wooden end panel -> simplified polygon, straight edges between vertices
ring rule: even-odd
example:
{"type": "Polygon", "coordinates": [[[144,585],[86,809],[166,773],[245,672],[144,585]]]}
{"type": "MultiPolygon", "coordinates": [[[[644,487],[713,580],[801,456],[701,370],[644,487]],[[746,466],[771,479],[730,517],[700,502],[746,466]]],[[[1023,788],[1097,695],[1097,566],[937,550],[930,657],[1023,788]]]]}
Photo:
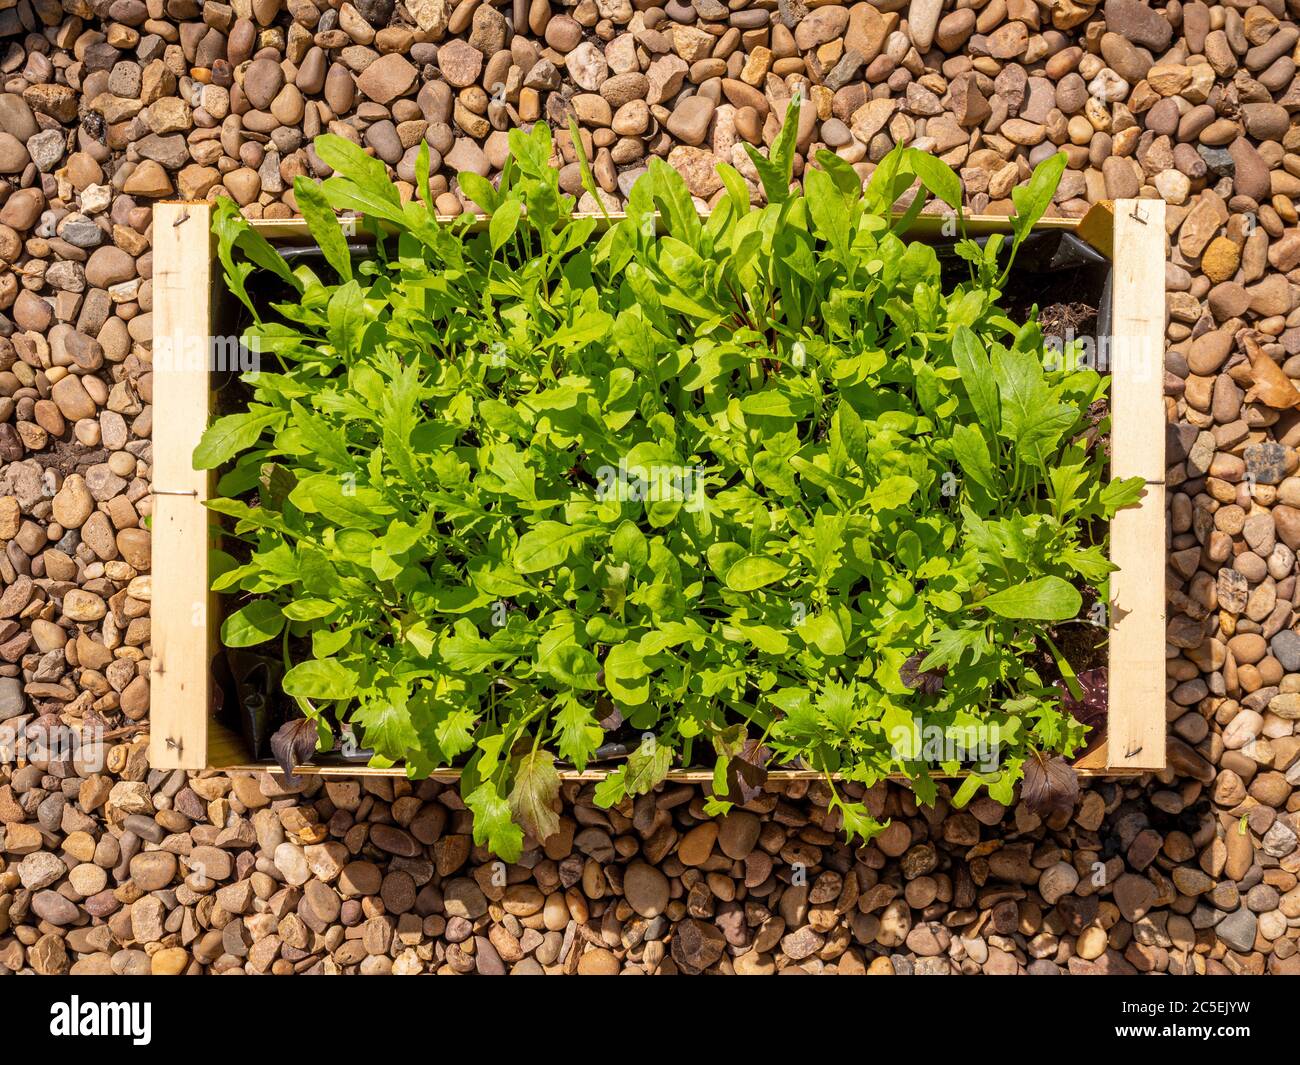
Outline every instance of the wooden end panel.
{"type": "Polygon", "coordinates": [[[152,626],[150,765],[159,769],[203,769],[207,764],[211,685],[208,662],[213,620],[208,574],[208,513],[204,505],[210,491],[210,475],[192,468],[192,456],[209,416],[208,366],[212,332],[213,256],[210,233],[211,207],[198,203],[159,203],[153,208],[153,313],[154,409],[164,415],[155,418],[153,431],[152,588],[152,626]]]}
{"type": "Polygon", "coordinates": [[[1119,568],[1110,579],[1109,708],[1107,766],[1110,771],[1161,770],[1166,765],[1165,664],[1165,530],[1163,361],[1165,313],[1164,272],[1166,253],[1165,207],[1162,200],[1118,200],[1114,206],[1116,259],[1112,279],[1112,415],[1111,476],[1141,476],[1147,483],[1140,505],[1120,511],[1110,524],[1110,558],[1119,568]]]}

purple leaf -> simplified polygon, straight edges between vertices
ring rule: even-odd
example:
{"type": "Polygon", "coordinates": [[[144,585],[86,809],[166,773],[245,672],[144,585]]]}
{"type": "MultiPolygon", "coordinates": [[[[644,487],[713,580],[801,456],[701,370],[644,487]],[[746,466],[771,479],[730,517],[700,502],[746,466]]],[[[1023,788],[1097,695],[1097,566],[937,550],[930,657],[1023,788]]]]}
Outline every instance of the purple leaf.
{"type": "Polygon", "coordinates": [[[731,755],[727,768],[728,798],[742,805],[752,802],[762,794],[768,773],[766,765],[771,752],[753,739],[746,739],[738,751],[731,755]]]}
{"type": "Polygon", "coordinates": [[[287,787],[297,787],[301,779],[294,775],[293,768],[308,761],[316,750],[318,735],[316,723],[309,718],[298,718],[286,722],[271,737],[270,744],[273,756],[283,771],[287,787]]]}
{"type": "Polygon", "coordinates": [[[925,653],[917,653],[909,657],[899,669],[900,680],[908,688],[920,691],[928,695],[936,695],[943,690],[947,669],[945,665],[934,669],[921,671],[917,668],[926,657],[925,653]]]}
{"type": "MultiPolygon", "coordinates": [[[[1062,708],[1069,712],[1078,722],[1092,729],[1104,731],[1107,722],[1108,706],[1108,672],[1106,668],[1100,667],[1081,672],[1076,677],[1083,699],[1075,699],[1063,682],[1057,682],[1064,690],[1062,698],[1062,708]]],[[[1092,739],[1098,735],[1094,731],[1092,739]]]]}
{"type": "Polygon", "coordinates": [[[614,732],[624,724],[623,712],[610,700],[602,696],[597,699],[596,714],[597,724],[606,732],[614,732]]]}
{"type": "Polygon", "coordinates": [[[1021,797],[1030,809],[1045,820],[1058,812],[1071,812],[1077,800],[1079,789],[1077,772],[1060,756],[1048,758],[1041,753],[1037,753],[1025,762],[1021,797]]]}

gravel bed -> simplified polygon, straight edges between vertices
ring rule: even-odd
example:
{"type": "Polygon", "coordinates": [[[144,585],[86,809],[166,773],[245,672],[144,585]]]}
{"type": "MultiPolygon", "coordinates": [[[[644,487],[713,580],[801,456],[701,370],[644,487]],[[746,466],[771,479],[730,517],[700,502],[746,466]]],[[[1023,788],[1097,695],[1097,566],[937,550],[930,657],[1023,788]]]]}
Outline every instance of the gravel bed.
{"type": "MultiPolygon", "coordinates": [[[[788,0],[360,1],[0,0],[0,726],[32,739],[64,724],[92,729],[79,749],[0,765],[0,972],[613,972],[1040,973],[1300,973],[1300,646],[1296,553],[1300,548],[1300,227],[1298,4],[1050,0],[883,0],[845,5],[788,0]],[[721,193],[713,165],[728,160],[760,191],[743,143],[770,144],[792,93],[803,95],[798,162],[825,145],[867,174],[895,142],[926,148],[961,170],[972,210],[1009,213],[1010,191],[1048,153],[1069,154],[1056,211],[1077,216],[1099,199],[1147,195],[1168,201],[1166,405],[1169,502],[1168,772],[1136,782],[1093,784],[1070,815],[1045,824],[1022,806],[916,809],[909,792],[881,784],[866,799],[892,826],[860,851],[843,844],[818,786],[774,792],[720,821],[706,818],[698,789],[670,786],[609,813],[593,807],[590,787],[567,788],[562,834],[505,868],[475,847],[455,789],[383,779],[312,781],[288,790],[270,776],[150,772],[147,765],[152,394],[150,205],[156,198],[231,195],[252,217],[291,217],[295,176],[328,174],[310,139],[329,130],[365,145],[411,184],[419,141],[432,145],[432,191],[442,212],[466,210],[453,174],[500,170],[510,127],[577,116],[606,203],[616,207],[652,155],[667,159],[706,203],[721,193]]],[[[561,135],[564,188],[582,193],[572,145],[561,135]]]]}

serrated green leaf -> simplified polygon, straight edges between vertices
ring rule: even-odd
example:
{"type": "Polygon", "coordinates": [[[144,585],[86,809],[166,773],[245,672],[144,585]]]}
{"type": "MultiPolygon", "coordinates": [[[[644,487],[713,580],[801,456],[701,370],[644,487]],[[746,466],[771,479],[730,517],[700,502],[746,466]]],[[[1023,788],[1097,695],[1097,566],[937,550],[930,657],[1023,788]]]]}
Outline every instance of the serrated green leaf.
{"type": "Polygon", "coordinates": [[[193,456],[193,465],[196,470],[214,469],[227,462],[240,452],[252,447],[266,431],[270,430],[284,419],[284,411],[262,408],[223,416],[204,431],[193,456]]]}
{"type": "Polygon", "coordinates": [[[491,852],[507,862],[516,862],[522,853],[523,831],[512,819],[510,805],[491,782],[484,782],[462,799],[473,815],[472,835],[475,843],[487,847],[491,852]]]}

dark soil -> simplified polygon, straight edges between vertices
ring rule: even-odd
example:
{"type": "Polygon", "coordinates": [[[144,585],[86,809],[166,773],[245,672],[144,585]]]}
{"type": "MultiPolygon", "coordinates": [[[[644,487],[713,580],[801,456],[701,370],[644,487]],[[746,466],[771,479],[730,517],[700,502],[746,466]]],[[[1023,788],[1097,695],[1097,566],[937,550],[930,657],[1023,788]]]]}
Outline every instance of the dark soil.
{"type": "Polygon", "coordinates": [[[1039,326],[1045,338],[1054,338],[1064,343],[1068,339],[1095,335],[1099,310],[1094,305],[1079,301],[1054,303],[1041,309],[1038,316],[1039,326]]]}
{"type": "Polygon", "coordinates": [[[1098,309],[1096,303],[1078,298],[1080,288],[1071,281],[1059,282],[1053,281],[1044,287],[1051,291],[1026,294],[1022,299],[1010,295],[1006,300],[1008,317],[1017,322],[1027,321],[1036,312],[1036,318],[1045,340],[1055,340],[1061,343],[1086,337],[1095,337],[1098,320],[1098,309]]]}

